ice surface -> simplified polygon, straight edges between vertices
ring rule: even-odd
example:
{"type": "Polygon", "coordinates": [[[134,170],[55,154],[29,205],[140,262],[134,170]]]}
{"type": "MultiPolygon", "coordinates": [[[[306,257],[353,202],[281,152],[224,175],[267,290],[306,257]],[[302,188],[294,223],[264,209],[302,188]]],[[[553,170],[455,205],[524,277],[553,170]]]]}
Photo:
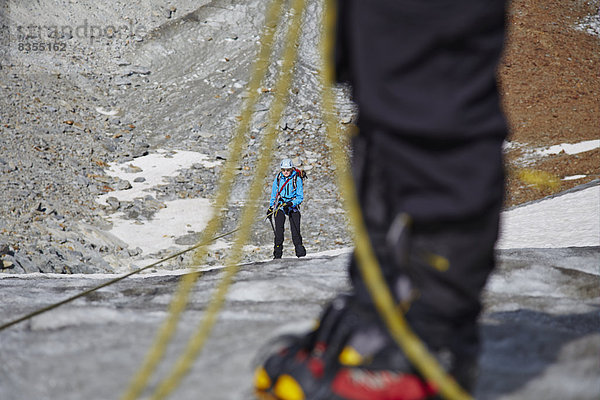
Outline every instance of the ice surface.
{"type": "MultiPolygon", "coordinates": [[[[598,246],[600,238],[600,186],[596,185],[503,212],[502,239],[498,244],[499,266],[490,279],[484,293],[484,311],[481,319],[483,344],[480,379],[475,394],[479,400],[573,399],[596,400],[600,395],[597,376],[597,355],[600,348],[599,302],[597,292],[600,265],[598,246]]],[[[1,399],[47,398],[103,400],[121,395],[140,366],[160,325],[164,320],[182,271],[160,271],[154,274],[132,277],[5,332],[0,337],[0,374],[3,378],[0,394],[1,399]]],[[[290,258],[240,266],[216,326],[202,353],[172,398],[180,400],[203,398],[210,400],[250,400],[253,365],[264,352],[262,348],[279,332],[304,330],[313,323],[325,303],[337,293],[348,288],[346,269],[351,249],[341,249],[297,259],[290,258]]],[[[22,277],[0,275],[0,298],[6,306],[0,309],[0,319],[6,321],[47,304],[80,292],[112,277],[108,275],[66,276],[36,274],[22,277]]],[[[152,223],[138,225],[115,219],[113,233],[135,247],[172,247],[174,238],[191,230],[200,231],[210,211],[208,199],[172,201],[156,214],[152,223]],[[153,236],[154,223],[161,227],[161,237],[153,236]]],[[[220,266],[203,273],[190,295],[190,301],[175,337],[150,385],[154,387],[168,373],[201,320],[222,275],[220,266]]]]}
{"type": "Polygon", "coordinates": [[[589,188],[516,208],[502,213],[500,239],[496,247],[500,249],[519,248],[552,248],[578,246],[600,246],[600,186],[597,185],[589,188]]]}
{"type": "MultiPolygon", "coordinates": [[[[501,263],[486,291],[482,324],[483,350],[479,383],[475,393],[478,400],[530,400],[598,399],[597,356],[600,346],[597,311],[599,306],[596,291],[597,275],[590,278],[585,272],[563,271],[575,262],[583,270],[594,270],[594,249],[565,249],[504,250],[500,255],[501,263]]],[[[65,400],[103,400],[120,397],[139,368],[166,313],[179,279],[175,272],[131,278],[9,330],[0,335],[0,377],[0,398],[7,400],[58,398],[65,400]]],[[[253,367],[277,334],[304,331],[312,326],[324,303],[337,293],[348,288],[346,270],[349,253],[336,256],[314,255],[309,259],[284,259],[241,266],[213,332],[189,374],[170,399],[250,400],[253,367]]],[[[57,299],[72,295],[104,281],[106,276],[41,276],[31,277],[0,276],[0,297],[7,306],[0,309],[0,319],[4,321],[57,299]]],[[[204,273],[193,289],[187,309],[162,363],[142,398],[147,398],[160,380],[169,372],[202,319],[222,275],[220,270],[204,273]]]]}

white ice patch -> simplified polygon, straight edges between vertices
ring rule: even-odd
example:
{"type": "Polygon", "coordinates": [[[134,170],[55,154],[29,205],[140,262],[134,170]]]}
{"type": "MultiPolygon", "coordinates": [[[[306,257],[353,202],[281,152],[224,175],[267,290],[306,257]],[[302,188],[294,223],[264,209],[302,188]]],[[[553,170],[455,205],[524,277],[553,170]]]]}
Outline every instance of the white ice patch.
{"type": "Polygon", "coordinates": [[[565,144],[555,145],[548,148],[542,149],[537,151],[537,153],[543,156],[554,155],[559,154],[563,152],[569,155],[577,154],[589,151],[600,148],[600,140],[589,140],[578,143],[572,144],[565,144]]]}
{"type": "Polygon", "coordinates": [[[571,175],[573,176],[568,176],[563,178],[562,180],[566,181],[582,179],[587,177],[587,175],[571,175]]]}
{"type": "Polygon", "coordinates": [[[550,248],[596,246],[600,246],[600,186],[595,186],[587,189],[567,194],[507,211],[502,213],[500,239],[496,245],[497,249],[522,248],[550,248]]]}
{"type": "Polygon", "coordinates": [[[151,221],[140,222],[121,218],[123,214],[117,214],[116,218],[112,217],[113,227],[110,232],[125,242],[132,248],[140,247],[145,255],[176,246],[174,240],[178,237],[191,232],[199,232],[203,230],[211,216],[211,208],[209,199],[180,199],[166,203],[167,206],[156,213],[151,221]]]}
{"type": "Polygon", "coordinates": [[[109,110],[102,107],[96,107],[96,111],[101,114],[103,115],[110,116],[114,116],[121,115],[122,113],[122,111],[118,109],[111,109],[109,110]]]}
{"type": "Polygon", "coordinates": [[[599,13],[595,15],[591,15],[584,18],[582,22],[576,25],[576,29],[588,33],[588,34],[600,37],[600,10],[599,13]]]}
{"type": "Polygon", "coordinates": [[[209,161],[209,156],[202,153],[187,151],[178,151],[175,153],[171,153],[164,150],[159,150],[155,153],[134,159],[133,161],[111,166],[106,172],[112,176],[129,181],[132,185],[132,189],[114,191],[101,195],[98,200],[100,203],[105,204],[108,197],[114,197],[121,201],[131,201],[136,198],[142,198],[148,194],[152,194],[148,190],[158,185],[165,183],[163,178],[177,175],[178,171],[192,167],[195,164],[199,164],[206,168],[212,168],[221,163],[221,161],[209,161]],[[138,177],[144,178],[145,182],[133,182],[138,177]]]}
{"type": "MultiPolygon", "coordinates": [[[[178,237],[195,232],[201,232],[207,224],[212,212],[210,201],[204,198],[181,199],[165,202],[166,207],[158,210],[151,221],[139,221],[125,219],[122,213],[112,215],[109,219],[114,224],[110,232],[133,248],[139,247],[145,255],[151,254],[172,247],[183,248],[175,244],[174,240],[178,237]]],[[[105,204],[108,197],[114,197],[121,201],[129,201],[146,196],[152,188],[165,183],[163,178],[177,175],[180,170],[192,167],[196,163],[205,168],[213,168],[221,161],[209,161],[209,156],[201,153],[186,151],[168,152],[164,150],[158,150],[157,152],[123,164],[113,165],[108,169],[107,174],[127,180],[132,184],[131,189],[115,191],[99,196],[98,201],[105,204]],[[136,177],[146,178],[144,182],[133,182],[136,177]]],[[[222,242],[220,247],[227,247],[222,242]]]]}
{"type": "Polygon", "coordinates": [[[519,167],[526,167],[536,163],[541,158],[562,153],[570,155],[578,154],[600,148],[600,140],[589,140],[577,143],[566,143],[540,148],[532,148],[527,144],[520,143],[513,141],[504,143],[503,149],[506,152],[518,150],[521,154],[516,162],[519,167]]]}
{"type": "Polygon", "coordinates": [[[227,299],[231,301],[250,301],[254,302],[277,301],[285,301],[293,298],[291,293],[293,286],[284,286],[279,283],[275,284],[265,281],[259,281],[257,282],[235,282],[229,290],[227,294],[227,299]]]}

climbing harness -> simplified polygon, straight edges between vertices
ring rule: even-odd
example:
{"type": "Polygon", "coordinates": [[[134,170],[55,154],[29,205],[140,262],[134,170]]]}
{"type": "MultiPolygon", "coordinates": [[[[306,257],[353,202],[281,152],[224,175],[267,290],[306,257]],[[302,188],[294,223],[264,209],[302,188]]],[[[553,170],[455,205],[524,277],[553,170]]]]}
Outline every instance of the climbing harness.
{"type": "Polygon", "coordinates": [[[277,214],[277,213],[283,206],[282,202],[281,204],[280,202],[275,209],[271,209],[267,214],[266,219],[268,219],[271,225],[274,235],[276,234],[275,229],[273,222],[272,217],[277,214]]]}
{"type": "Polygon", "coordinates": [[[270,209],[272,210],[267,213],[266,219],[270,219],[275,215],[276,215],[279,210],[283,207],[283,203],[279,203],[278,202],[277,207],[270,209]]]}

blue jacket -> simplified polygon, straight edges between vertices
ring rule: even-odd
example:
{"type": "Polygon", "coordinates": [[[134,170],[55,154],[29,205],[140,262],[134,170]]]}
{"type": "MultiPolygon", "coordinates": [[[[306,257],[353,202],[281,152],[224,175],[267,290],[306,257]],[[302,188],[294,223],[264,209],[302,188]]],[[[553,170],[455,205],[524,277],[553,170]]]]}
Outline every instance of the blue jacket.
{"type": "Polygon", "coordinates": [[[291,201],[295,209],[303,202],[303,183],[302,179],[294,169],[291,174],[287,179],[280,171],[276,176],[273,182],[270,203],[271,208],[280,202],[286,202],[291,201]],[[279,192],[279,198],[276,197],[279,192]]]}

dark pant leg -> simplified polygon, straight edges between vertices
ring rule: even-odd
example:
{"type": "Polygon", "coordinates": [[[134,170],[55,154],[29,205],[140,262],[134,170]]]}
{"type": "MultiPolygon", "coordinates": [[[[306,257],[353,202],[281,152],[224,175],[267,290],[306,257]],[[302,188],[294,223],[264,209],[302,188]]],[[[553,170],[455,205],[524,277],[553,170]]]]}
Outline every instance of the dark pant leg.
{"type": "Polygon", "coordinates": [[[306,254],[306,250],[303,245],[302,241],[301,230],[301,215],[299,211],[294,212],[290,212],[289,216],[292,235],[292,239],[295,247],[295,253],[297,257],[304,257],[306,254]]]}
{"type": "Polygon", "coordinates": [[[297,247],[297,246],[302,245],[301,228],[301,215],[299,211],[294,212],[290,212],[288,216],[290,220],[290,226],[292,237],[293,244],[297,247]]]}
{"type": "Polygon", "coordinates": [[[283,248],[284,234],[285,214],[282,210],[278,210],[273,216],[275,223],[274,251],[274,257],[281,257],[283,248]]]}
{"type": "MultiPolygon", "coordinates": [[[[410,279],[416,296],[406,317],[415,330],[430,346],[459,348],[452,340],[459,336],[464,344],[475,332],[475,321],[480,308],[479,295],[494,264],[493,250],[504,189],[503,182],[502,144],[506,131],[496,84],[496,71],[504,39],[504,0],[479,1],[475,0],[390,1],[386,0],[345,0],[339,14],[338,57],[338,76],[352,84],[354,99],[358,105],[360,134],[354,144],[354,168],[362,210],[369,235],[385,278],[397,297],[404,297],[397,284],[410,279]],[[406,261],[399,260],[395,252],[402,244],[389,242],[388,234],[393,222],[402,213],[410,215],[413,227],[406,261]],[[430,259],[446,260],[448,267],[444,272],[435,269],[430,259]]],[[[354,262],[350,272],[359,299],[367,303],[372,302],[354,262]]]]}
{"type": "MultiPolygon", "coordinates": [[[[411,304],[407,318],[414,330],[432,348],[450,348],[463,357],[476,357],[478,346],[476,320],[481,307],[479,296],[494,265],[493,251],[498,229],[499,212],[502,203],[503,175],[501,148],[502,140],[492,137],[444,144],[437,141],[421,141],[407,140],[397,133],[385,131],[369,124],[364,124],[354,146],[354,166],[360,201],[368,232],[385,278],[398,299],[403,296],[398,292],[399,282],[408,278],[417,297],[411,304]],[[404,213],[411,216],[412,224],[407,262],[396,258],[394,250],[401,244],[390,242],[389,232],[391,225],[397,216],[404,213]],[[432,256],[448,261],[448,268],[441,272],[430,262],[432,256]]],[[[363,303],[372,304],[371,298],[354,261],[349,271],[358,297],[363,303]]]]}

